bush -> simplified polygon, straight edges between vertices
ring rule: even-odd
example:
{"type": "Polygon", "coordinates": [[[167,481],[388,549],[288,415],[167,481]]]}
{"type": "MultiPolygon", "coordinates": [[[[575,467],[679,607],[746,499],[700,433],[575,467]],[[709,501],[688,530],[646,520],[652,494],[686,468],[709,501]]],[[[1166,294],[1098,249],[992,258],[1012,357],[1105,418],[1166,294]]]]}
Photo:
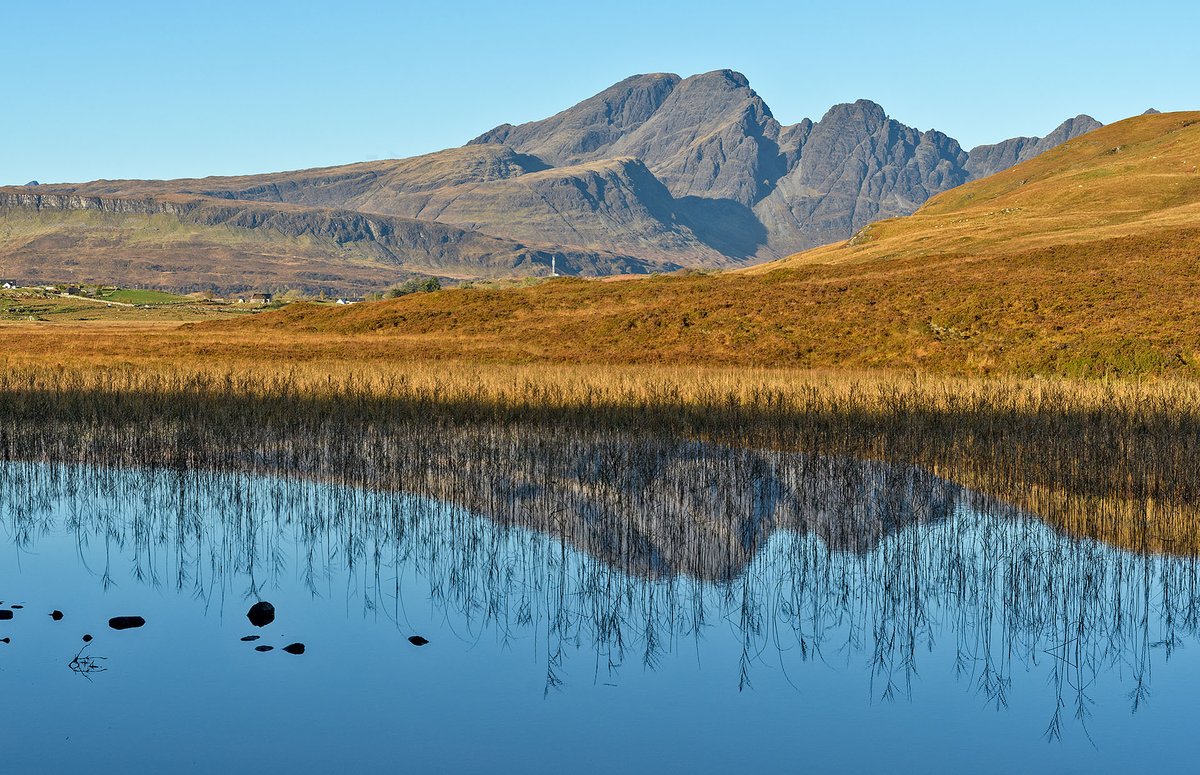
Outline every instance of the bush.
{"type": "Polygon", "coordinates": [[[401,284],[390,287],[384,294],[384,298],[395,298],[413,293],[430,292],[441,290],[442,287],[440,281],[435,277],[423,278],[425,279],[415,278],[411,279],[401,284]]]}

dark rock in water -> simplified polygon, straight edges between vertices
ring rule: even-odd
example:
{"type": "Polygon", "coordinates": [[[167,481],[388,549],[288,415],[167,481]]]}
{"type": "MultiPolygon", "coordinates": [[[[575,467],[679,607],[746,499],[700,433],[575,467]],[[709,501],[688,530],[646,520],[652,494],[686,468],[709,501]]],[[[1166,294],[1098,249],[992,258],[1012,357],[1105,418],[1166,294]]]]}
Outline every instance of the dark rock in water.
{"type": "Polygon", "coordinates": [[[306,649],[304,643],[293,643],[283,647],[283,650],[289,654],[298,655],[304,654],[306,649]]]}
{"type": "Polygon", "coordinates": [[[0,610],[0,621],[5,620],[9,620],[13,619],[14,615],[13,611],[9,610],[0,610]]]}
{"type": "Polygon", "coordinates": [[[50,615],[55,622],[60,621],[64,618],[64,614],[58,610],[54,610],[50,615]]]}
{"type": "Polygon", "coordinates": [[[120,616],[109,619],[109,627],[115,630],[123,630],[143,627],[146,622],[144,618],[140,616],[120,616]]]}
{"type": "Polygon", "coordinates": [[[429,643],[427,639],[419,635],[415,635],[408,638],[408,640],[412,645],[417,646],[423,646],[429,643]]]}
{"type": "Polygon", "coordinates": [[[264,627],[272,623],[275,619],[275,608],[271,603],[263,601],[255,604],[248,610],[247,617],[252,625],[256,627],[264,627]]]}
{"type": "Polygon", "coordinates": [[[90,634],[87,634],[83,635],[82,639],[84,643],[90,643],[93,639],[93,638],[90,634]]]}
{"type": "Polygon", "coordinates": [[[243,642],[252,642],[260,639],[260,636],[256,635],[248,635],[250,636],[245,636],[240,639],[243,642]]]}
{"type": "Polygon", "coordinates": [[[24,608],[24,606],[22,605],[12,605],[11,608],[15,610],[19,610],[24,608]]]}
{"type": "Polygon", "coordinates": [[[0,639],[0,643],[9,644],[11,643],[11,639],[7,637],[0,639]]]}
{"type": "Polygon", "coordinates": [[[255,651],[260,652],[268,652],[272,651],[275,647],[268,645],[262,645],[255,647],[255,651]]]}

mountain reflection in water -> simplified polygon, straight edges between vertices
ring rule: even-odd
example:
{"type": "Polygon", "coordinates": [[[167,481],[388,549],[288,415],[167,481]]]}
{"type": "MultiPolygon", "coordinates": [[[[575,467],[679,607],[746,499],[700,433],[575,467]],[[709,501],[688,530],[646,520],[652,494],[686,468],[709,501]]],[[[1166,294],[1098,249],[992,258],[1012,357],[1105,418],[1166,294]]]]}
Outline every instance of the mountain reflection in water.
{"type": "MultiPolygon", "coordinates": [[[[491,640],[531,652],[544,666],[544,691],[615,679],[624,671],[687,658],[688,643],[709,638],[737,638],[736,660],[718,667],[732,689],[754,688],[757,679],[791,681],[787,666],[818,660],[845,671],[845,687],[879,701],[911,696],[929,651],[952,643],[954,673],[962,688],[1001,710],[1009,703],[1015,674],[1034,673],[1047,682],[1045,736],[1057,740],[1071,724],[1087,731],[1096,683],[1116,676],[1134,711],[1149,699],[1152,654],[1166,655],[1196,638],[1199,595],[1195,560],[1129,552],[1096,541],[1060,535],[1041,521],[914,467],[686,442],[638,443],[608,435],[534,449],[522,440],[454,459],[435,446],[420,452],[421,465],[384,478],[361,476],[351,486],[310,467],[299,476],[233,471],[164,470],[14,462],[0,466],[0,506],[5,540],[21,555],[36,555],[49,536],[70,535],[75,551],[60,561],[82,564],[104,590],[135,582],[201,599],[207,607],[262,598],[297,584],[314,599],[340,587],[363,611],[392,620],[403,631],[403,599],[418,589],[465,640],[491,640]]],[[[321,633],[308,633],[308,644],[320,649],[321,633]]],[[[44,601],[66,609],[71,601],[44,601]]]]}

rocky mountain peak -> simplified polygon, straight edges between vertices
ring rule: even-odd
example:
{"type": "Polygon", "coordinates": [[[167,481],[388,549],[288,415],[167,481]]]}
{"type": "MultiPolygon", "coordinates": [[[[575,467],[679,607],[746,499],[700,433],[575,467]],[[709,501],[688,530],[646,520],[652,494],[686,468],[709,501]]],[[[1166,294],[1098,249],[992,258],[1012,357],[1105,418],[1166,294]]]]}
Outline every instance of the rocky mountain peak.
{"type": "Polygon", "coordinates": [[[1012,138],[996,144],[978,146],[970,151],[966,167],[971,179],[980,179],[991,175],[1039,155],[1065,142],[1102,126],[1100,122],[1090,116],[1082,114],[1065,121],[1044,137],[1020,137],[1012,138]]]}
{"type": "Polygon", "coordinates": [[[678,75],[658,73],[632,76],[582,102],[547,119],[520,125],[503,124],[470,141],[468,145],[501,143],[556,166],[574,164],[606,156],[614,143],[639,127],[654,115],[681,80],[678,75]]]}
{"type": "MultiPolygon", "coordinates": [[[[514,127],[503,125],[477,140],[504,144],[555,165],[574,164],[603,157],[627,156],[641,160],[685,211],[698,199],[723,201],[721,213],[727,223],[755,221],[766,227],[758,252],[773,256],[846,238],[872,220],[911,213],[931,196],[970,180],[999,171],[1100,126],[1085,114],[1068,120],[1044,137],[1022,137],[964,152],[957,141],[936,130],[919,131],[890,118],[880,104],[866,99],[833,105],[816,124],[808,120],[783,128],[743,74],[724,68],[683,78],[668,73],[632,77],[547,120],[514,127]]],[[[739,243],[738,256],[747,254],[745,243],[739,243]]]]}

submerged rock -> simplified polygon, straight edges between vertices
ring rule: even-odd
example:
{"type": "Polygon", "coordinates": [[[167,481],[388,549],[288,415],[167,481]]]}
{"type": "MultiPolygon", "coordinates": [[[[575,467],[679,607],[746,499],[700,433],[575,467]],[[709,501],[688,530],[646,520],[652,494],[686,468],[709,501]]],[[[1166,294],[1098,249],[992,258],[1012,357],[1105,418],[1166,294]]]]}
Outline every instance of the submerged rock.
{"type": "Polygon", "coordinates": [[[50,616],[55,622],[60,621],[64,618],[64,614],[60,610],[55,610],[51,612],[50,616]]]}
{"type": "Polygon", "coordinates": [[[140,616],[120,616],[109,619],[109,627],[115,630],[123,630],[143,627],[146,622],[144,618],[140,616]]]}
{"type": "Polygon", "coordinates": [[[255,635],[248,635],[250,636],[245,636],[239,639],[243,642],[252,642],[260,639],[261,636],[255,635]]]}
{"type": "Polygon", "coordinates": [[[0,643],[6,644],[10,644],[11,643],[11,639],[7,637],[0,639],[0,643]]]}
{"type": "Polygon", "coordinates": [[[11,608],[15,610],[19,610],[24,608],[24,606],[22,605],[12,605],[11,608]]]}
{"type": "Polygon", "coordinates": [[[275,619],[275,608],[271,603],[264,601],[260,601],[252,606],[247,613],[247,617],[251,624],[256,627],[264,627],[272,623],[275,619]]]}
{"type": "Polygon", "coordinates": [[[84,634],[86,635],[83,635],[82,639],[84,643],[90,643],[93,639],[92,635],[88,634],[84,634]]]}
{"type": "Polygon", "coordinates": [[[13,611],[9,610],[0,610],[0,621],[5,620],[12,620],[14,616],[13,611]]]}
{"type": "Polygon", "coordinates": [[[423,646],[428,644],[430,642],[425,638],[419,635],[410,636],[407,640],[414,646],[423,646]]]}
{"type": "Polygon", "coordinates": [[[260,652],[268,652],[272,651],[275,647],[268,645],[262,645],[255,647],[255,651],[260,652]]]}
{"type": "Polygon", "coordinates": [[[284,646],[282,650],[290,654],[297,655],[305,654],[306,647],[303,643],[294,643],[284,646]]]}

